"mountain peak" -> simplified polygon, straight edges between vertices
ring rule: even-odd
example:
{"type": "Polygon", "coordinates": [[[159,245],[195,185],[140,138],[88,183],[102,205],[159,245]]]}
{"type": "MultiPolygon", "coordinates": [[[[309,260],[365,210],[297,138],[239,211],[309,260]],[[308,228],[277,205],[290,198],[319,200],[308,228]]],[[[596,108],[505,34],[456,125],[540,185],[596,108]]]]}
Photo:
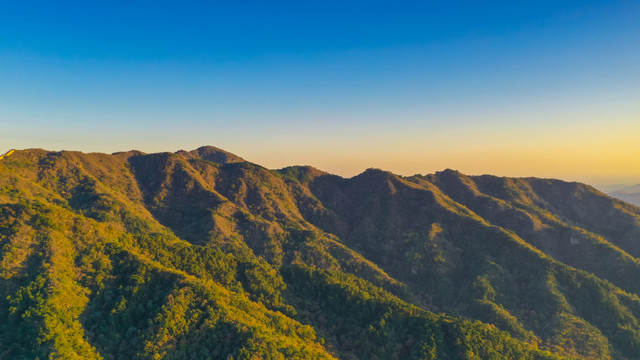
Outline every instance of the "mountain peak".
{"type": "Polygon", "coordinates": [[[385,178],[396,177],[396,175],[389,171],[384,170],[377,168],[367,168],[365,171],[358,175],[355,176],[358,177],[376,177],[385,178]]]}
{"type": "Polygon", "coordinates": [[[451,175],[460,176],[462,173],[460,171],[453,169],[448,168],[441,171],[436,171],[435,176],[442,175],[453,176],[451,175]]]}
{"type": "Polygon", "coordinates": [[[216,147],[212,146],[203,146],[189,152],[191,154],[202,159],[211,161],[222,164],[244,162],[246,161],[244,159],[236,155],[216,147]]]}

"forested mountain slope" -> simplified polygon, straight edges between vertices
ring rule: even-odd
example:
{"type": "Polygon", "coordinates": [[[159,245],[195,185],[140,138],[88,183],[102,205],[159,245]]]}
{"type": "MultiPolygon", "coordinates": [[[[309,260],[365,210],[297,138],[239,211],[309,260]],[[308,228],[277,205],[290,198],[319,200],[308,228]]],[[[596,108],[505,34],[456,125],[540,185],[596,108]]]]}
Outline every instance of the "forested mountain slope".
{"type": "Polygon", "coordinates": [[[286,359],[638,359],[640,353],[640,209],[611,198],[586,185],[546,179],[469,176],[450,170],[424,176],[403,177],[373,168],[348,180],[307,166],[269,170],[212,146],[188,152],[146,154],[135,151],[112,154],[20,150],[0,159],[0,359],[62,358],[67,359],[286,359]]]}

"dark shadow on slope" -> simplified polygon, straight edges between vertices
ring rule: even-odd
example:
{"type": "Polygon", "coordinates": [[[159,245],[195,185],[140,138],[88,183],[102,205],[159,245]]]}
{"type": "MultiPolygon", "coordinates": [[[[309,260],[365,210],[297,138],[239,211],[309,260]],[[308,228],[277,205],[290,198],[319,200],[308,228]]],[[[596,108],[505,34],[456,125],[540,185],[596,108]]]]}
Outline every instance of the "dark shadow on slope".
{"type": "Polygon", "coordinates": [[[160,223],[170,228],[181,238],[195,244],[201,244],[206,242],[210,232],[216,227],[213,218],[213,210],[224,201],[220,197],[204,188],[187,169],[188,164],[174,154],[163,153],[157,154],[134,156],[130,158],[131,167],[139,187],[143,195],[143,199],[147,208],[160,223]]]}

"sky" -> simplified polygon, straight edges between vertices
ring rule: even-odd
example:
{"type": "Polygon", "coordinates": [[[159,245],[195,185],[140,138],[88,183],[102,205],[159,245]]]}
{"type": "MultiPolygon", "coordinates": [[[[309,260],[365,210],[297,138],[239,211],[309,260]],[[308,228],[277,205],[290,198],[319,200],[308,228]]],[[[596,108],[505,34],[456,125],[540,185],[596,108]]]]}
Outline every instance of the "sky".
{"type": "Polygon", "coordinates": [[[292,165],[310,165],[348,178],[372,166],[404,175],[425,174],[451,167],[468,174],[551,177],[599,184],[640,182],[640,2],[636,1],[256,1],[211,2],[183,1],[24,1],[0,1],[0,151],[29,148],[109,153],[133,149],[149,152],[172,151],[214,145],[272,169],[292,165]]]}

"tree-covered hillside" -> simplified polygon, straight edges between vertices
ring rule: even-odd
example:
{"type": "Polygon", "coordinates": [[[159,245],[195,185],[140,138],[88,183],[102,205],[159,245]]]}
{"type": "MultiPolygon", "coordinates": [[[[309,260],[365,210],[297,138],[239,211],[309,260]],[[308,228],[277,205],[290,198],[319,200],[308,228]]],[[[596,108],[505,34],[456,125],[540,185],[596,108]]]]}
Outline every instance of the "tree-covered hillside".
{"type": "Polygon", "coordinates": [[[348,180],[307,166],[272,171],[216,148],[205,147],[189,152],[146,154],[134,151],[114,154],[20,150],[0,159],[0,359],[554,359],[640,359],[640,209],[611,198],[586,185],[546,179],[469,176],[450,170],[424,176],[404,177],[372,169],[348,180]]]}

